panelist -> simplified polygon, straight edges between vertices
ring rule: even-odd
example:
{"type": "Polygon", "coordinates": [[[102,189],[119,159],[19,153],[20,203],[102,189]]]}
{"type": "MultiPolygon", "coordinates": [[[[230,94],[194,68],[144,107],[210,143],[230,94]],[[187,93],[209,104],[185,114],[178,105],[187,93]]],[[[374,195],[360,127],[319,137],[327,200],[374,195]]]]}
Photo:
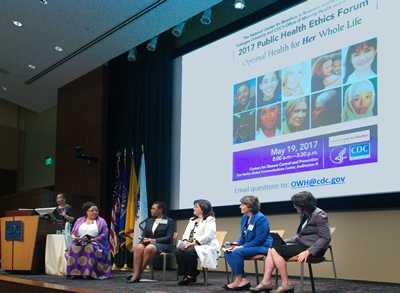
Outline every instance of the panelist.
{"type": "Polygon", "coordinates": [[[251,288],[251,292],[257,292],[268,291],[272,289],[272,273],[276,267],[281,275],[281,284],[276,290],[270,291],[271,293],[294,292],[294,286],[289,283],[287,269],[287,265],[286,261],[294,257],[299,262],[305,262],[311,256],[323,256],[331,240],[327,213],[316,206],[316,200],[310,191],[302,191],[292,196],[292,201],[293,205],[300,217],[300,223],[298,227],[296,235],[283,241],[280,237],[274,235],[273,247],[269,249],[267,257],[265,261],[264,276],[262,281],[255,288],[251,288]]]}
{"type": "Polygon", "coordinates": [[[84,215],[76,220],[71,233],[72,235],[72,241],[69,246],[66,253],[67,266],[66,273],[67,277],[90,279],[105,279],[110,278],[112,274],[111,269],[111,256],[109,244],[109,232],[106,221],[97,214],[99,214],[98,207],[93,202],[87,202],[83,205],[82,210],[84,215]]]}
{"type": "Polygon", "coordinates": [[[176,226],[175,221],[166,216],[166,203],[157,201],[152,204],[151,211],[151,217],[146,219],[140,226],[144,225],[140,243],[134,247],[133,269],[133,273],[129,276],[128,283],[132,283],[139,282],[142,273],[145,267],[150,263],[152,259],[157,253],[166,252],[171,252],[173,248],[173,235],[176,230],[176,226]]]}
{"type": "Polygon", "coordinates": [[[243,197],[240,201],[240,205],[241,213],[243,214],[240,226],[240,237],[238,241],[231,243],[231,245],[225,249],[225,257],[232,270],[232,273],[236,276],[232,283],[224,285],[224,289],[233,291],[246,290],[250,289],[250,283],[245,276],[244,267],[244,259],[258,254],[267,254],[269,248],[272,244],[272,238],[269,232],[270,230],[268,221],[264,214],[260,212],[260,203],[257,197],[249,195],[243,197]]]}
{"type": "Polygon", "coordinates": [[[199,199],[194,202],[193,212],[194,216],[189,221],[176,252],[176,257],[178,274],[184,277],[177,285],[189,285],[195,282],[198,272],[197,268],[199,258],[202,268],[216,268],[217,264],[218,255],[220,248],[219,242],[216,238],[216,224],[213,210],[211,204],[208,200],[199,199]]]}

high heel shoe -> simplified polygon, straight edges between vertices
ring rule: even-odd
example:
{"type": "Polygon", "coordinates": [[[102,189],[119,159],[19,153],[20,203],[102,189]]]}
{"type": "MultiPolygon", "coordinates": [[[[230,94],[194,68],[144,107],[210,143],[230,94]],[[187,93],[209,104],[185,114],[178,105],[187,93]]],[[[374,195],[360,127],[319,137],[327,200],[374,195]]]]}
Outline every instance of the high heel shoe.
{"type": "Polygon", "coordinates": [[[227,284],[226,283],[223,287],[224,289],[230,291],[244,291],[249,290],[249,289],[251,286],[250,282],[246,284],[245,285],[231,288],[230,286],[229,288],[227,284]]]}
{"type": "Polygon", "coordinates": [[[255,287],[251,287],[250,286],[249,291],[254,292],[270,292],[273,288],[273,287],[272,283],[271,283],[267,285],[262,284],[264,283],[260,283],[255,287]]]}
{"type": "Polygon", "coordinates": [[[292,285],[288,285],[282,286],[282,285],[277,288],[277,289],[270,291],[270,293],[282,293],[286,292],[290,293],[294,293],[294,286],[292,285]]]}
{"type": "Polygon", "coordinates": [[[126,280],[130,280],[133,276],[133,274],[128,274],[130,275],[126,276],[126,280]]]}
{"type": "Polygon", "coordinates": [[[197,280],[196,276],[185,276],[182,280],[178,282],[178,286],[186,286],[192,284],[190,283],[195,283],[197,280]]]}
{"type": "Polygon", "coordinates": [[[126,283],[136,283],[140,282],[140,281],[139,277],[138,279],[133,279],[133,277],[132,277],[126,281],[128,282],[126,283]]]}

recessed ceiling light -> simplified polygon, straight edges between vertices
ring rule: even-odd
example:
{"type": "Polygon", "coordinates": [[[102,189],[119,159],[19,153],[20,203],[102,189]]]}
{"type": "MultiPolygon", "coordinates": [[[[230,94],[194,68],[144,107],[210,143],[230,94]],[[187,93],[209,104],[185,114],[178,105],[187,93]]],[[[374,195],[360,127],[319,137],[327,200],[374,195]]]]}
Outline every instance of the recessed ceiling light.
{"type": "Polygon", "coordinates": [[[47,5],[48,3],[48,1],[46,0],[40,0],[40,1],[43,5],[47,5]]]}
{"type": "Polygon", "coordinates": [[[20,21],[14,20],[12,22],[14,26],[18,27],[22,27],[23,25],[20,21]]]}
{"type": "Polygon", "coordinates": [[[35,70],[36,68],[36,66],[31,64],[28,65],[28,66],[30,69],[35,70]]]}
{"type": "Polygon", "coordinates": [[[234,8],[239,10],[243,10],[246,6],[245,0],[235,0],[234,3],[234,8]]]}
{"type": "Polygon", "coordinates": [[[7,91],[7,87],[3,85],[2,84],[1,88],[3,91],[7,91]]]}
{"type": "Polygon", "coordinates": [[[54,46],[54,50],[58,52],[62,52],[63,50],[63,48],[59,46],[54,46]]]}

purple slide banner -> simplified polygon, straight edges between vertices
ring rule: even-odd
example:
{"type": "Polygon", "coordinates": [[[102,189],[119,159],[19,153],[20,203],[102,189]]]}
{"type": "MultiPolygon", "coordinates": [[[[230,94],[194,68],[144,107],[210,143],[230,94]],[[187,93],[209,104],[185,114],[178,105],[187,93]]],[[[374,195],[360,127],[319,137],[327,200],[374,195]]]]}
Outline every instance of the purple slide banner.
{"type": "Polygon", "coordinates": [[[272,176],[316,170],[356,165],[377,162],[377,125],[348,130],[292,141],[235,152],[233,154],[233,181],[272,176]]]}

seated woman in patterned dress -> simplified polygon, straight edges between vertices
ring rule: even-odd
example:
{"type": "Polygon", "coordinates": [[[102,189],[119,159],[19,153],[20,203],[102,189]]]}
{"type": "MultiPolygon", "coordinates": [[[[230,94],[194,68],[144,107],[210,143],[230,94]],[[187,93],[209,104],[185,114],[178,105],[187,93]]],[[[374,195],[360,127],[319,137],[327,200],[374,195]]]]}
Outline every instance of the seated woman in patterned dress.
{"type": "Polygon", "coordinates": [[[75,223],[71,233],[73,239],[66,253],[67,265],[66,276],[75,278],[82,277],[82,278],[105,279],[110,278],[112,274],[111,269],[111,257],[109,245],[109,233],[107,225],[104,219],[98,216],[98,210],[97,205],[91,202],[88,202],[83,205],[82,210],[85,216],[78,218],[75,223]]]}

